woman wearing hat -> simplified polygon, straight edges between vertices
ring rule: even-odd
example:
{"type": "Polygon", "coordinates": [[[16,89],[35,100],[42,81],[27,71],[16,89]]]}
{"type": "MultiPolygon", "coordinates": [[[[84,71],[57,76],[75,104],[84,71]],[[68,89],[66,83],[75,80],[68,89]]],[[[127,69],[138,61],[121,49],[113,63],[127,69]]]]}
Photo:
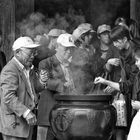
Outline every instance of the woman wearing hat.
{"type": "Polygon", "coordinates": [[[94,52],[90,45],[94,33],[96,32],[93,29],[91,24],[87,23],[81,23],[73,32],[73,34],[72,34],[75,41],[75,43],[77,47],[72,56],[72,59],[71,66],[74,77],[74,83],[75,83],[79,94],[85,93],[87,91],[87,87],[89,92],[90,85],[89,87],[91,81],[93,80],[93,76],[90,67],[91,69],[91,61],[93,61],[93,54],[94,52]]]}

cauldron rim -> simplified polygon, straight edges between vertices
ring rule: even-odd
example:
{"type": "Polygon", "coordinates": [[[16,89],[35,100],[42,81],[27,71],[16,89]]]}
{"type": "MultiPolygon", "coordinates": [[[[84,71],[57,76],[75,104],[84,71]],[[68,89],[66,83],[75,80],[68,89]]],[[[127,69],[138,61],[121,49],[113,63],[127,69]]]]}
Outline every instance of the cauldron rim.
{"type": "Polygon", "coordinates": [[[110,101],[112,99],[112,95],[108,95],[104,94],[100,95],[89,95],[91,94],[83,95],[57,95],[59,94],[55,95],[56,102],[57,101],[110,101]]]}

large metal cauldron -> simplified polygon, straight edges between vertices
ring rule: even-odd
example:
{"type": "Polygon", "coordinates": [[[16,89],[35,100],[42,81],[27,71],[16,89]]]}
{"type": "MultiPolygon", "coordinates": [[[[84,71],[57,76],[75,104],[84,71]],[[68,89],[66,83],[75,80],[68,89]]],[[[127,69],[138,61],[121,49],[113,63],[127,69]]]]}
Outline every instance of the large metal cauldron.
{"type": "Polygon", "coordinates": [[[50,116],[50,121],[52,129],[55,135],[58,139],[59,140],[108,140],[111,138],[116,122],[116,111],[114,107],[110,104],[111,99],[111,95],[57,95],[56,97],[57,103],[52,110],[50,116]]]}

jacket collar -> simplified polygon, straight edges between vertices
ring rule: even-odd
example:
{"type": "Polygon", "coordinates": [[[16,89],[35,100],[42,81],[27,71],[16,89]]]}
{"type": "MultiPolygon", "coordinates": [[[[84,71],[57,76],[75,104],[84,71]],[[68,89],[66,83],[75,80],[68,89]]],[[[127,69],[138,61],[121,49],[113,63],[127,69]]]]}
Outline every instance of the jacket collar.
{"type": "MultiPolygon", "coordinates": [[[[13,58],[17,63],[22,70],[26,69],[24,65],[14,56],[13,58]]],[[[34,67],[34,65],[32,65],[30,69],[33,69],[34,67]]]]}
{"type": "MultiPolygon", "coordinates": [[[[21,65],[20,66],[20,62],[19,64],[18,62],[15,58],[14,56],[11,61],[16,67],[19,71],[19,74],[21,78],[22,78],[25,83],[26,89],[29,95],[32,97],[32,95],[30,94],[32,94],[29,87],[26,76],[25,75],[23,72],[23,70],[25,67],[21,65]]],[[[33,91],[34,92],[35,92],[34,88],[33,91]]],[[[31,84],[32,84],[32,83],[31,82],[31,84]]]]}

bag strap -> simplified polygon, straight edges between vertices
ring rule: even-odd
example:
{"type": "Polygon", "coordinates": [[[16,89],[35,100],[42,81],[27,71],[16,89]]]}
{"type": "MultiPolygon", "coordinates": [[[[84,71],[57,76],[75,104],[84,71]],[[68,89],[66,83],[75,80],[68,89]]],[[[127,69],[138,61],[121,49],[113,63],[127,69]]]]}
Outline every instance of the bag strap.
{"type": "Polygon", "coordinates": [[[125,100],[125,99],[124,95],[120,92],[118,92],[116,96],[116,99],[119,100],[125,100]]]}
{"type": "Polygon", "coordinates": [[[121,93],[119,92],[117,92],[116,99],[118,100],[120,96],[121,93]]]}
{"type": "Polygon", "coordinates": [[[121,73],[121,76],[123,83],[126,79],[126,73],[124,67],[123,60],[120,56],[120,58],[121,62],[120,60],[121,73]]]}

